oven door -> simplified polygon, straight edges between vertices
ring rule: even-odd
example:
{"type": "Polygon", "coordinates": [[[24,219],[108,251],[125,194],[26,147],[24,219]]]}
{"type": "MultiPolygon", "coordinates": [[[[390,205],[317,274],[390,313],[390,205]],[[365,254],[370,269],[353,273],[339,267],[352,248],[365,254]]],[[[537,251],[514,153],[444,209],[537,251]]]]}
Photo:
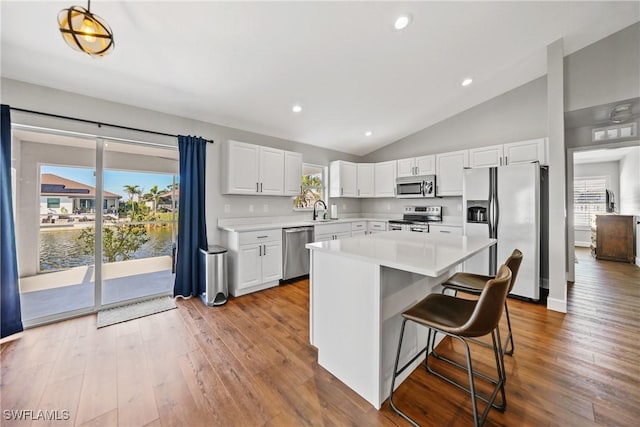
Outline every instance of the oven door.
{"type": "Polygon", "coordinates": [[[429,233],[429,225],[410,225],[410,231],[413,232],[429,233]]]}
{"type": "Polygon", "coordinates": [[[403,231],[403,225],[401,224],[389,223],[389,231],[403,231]]]}
{"type": "Polygon", "coordinates": [[[424,181],[402,181],[398,180],[396,184],[396,192],[397,198],[419,198],[423,197],[424,181]]]}

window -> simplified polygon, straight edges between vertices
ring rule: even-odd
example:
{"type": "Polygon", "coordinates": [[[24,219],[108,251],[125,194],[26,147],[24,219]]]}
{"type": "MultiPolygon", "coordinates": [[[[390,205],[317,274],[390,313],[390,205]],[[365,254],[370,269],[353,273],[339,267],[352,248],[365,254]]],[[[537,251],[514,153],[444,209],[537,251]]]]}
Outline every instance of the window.
{"type": "Polygon", "coordinates": [[[304,163],[302,167],[301,188],[301,194],[294,198],[294,209],[312,209],[315,202],[319,200],[325,201],[326,189],[326,167],[317,165],[313,165],[304,163]]]}
{"type": "Polygon", "coordinates": [[[577,227],[590,227],[595,218],[595,214],[601,214],[606,212],[606,190],[608,182],[608,177],[602,176],[600,177],[587,177],[574,179],[574,225],[577,227]]]}
{"type": "Polygon", "coordinates": [[[60,208],[60,198],[47,198],[47,208],[60,208]]]}

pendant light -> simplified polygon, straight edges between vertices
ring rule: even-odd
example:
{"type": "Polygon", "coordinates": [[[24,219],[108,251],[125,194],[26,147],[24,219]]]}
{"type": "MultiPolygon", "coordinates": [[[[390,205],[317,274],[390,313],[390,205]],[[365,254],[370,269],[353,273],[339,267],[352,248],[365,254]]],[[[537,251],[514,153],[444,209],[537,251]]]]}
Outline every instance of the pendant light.
{"type": "Polygon", "coordinates": [[[106,22],[98,16],[90,13],[90,0],[88,0],[88,5],[87,9],[79,6],[73,6],[67,9],[63,9],[58,16],[59,29],[64,40],[71,48],[86,53],[95,58],[99,58],[111,52],[114,48],[114,43],[112,30],[106,22]]]}

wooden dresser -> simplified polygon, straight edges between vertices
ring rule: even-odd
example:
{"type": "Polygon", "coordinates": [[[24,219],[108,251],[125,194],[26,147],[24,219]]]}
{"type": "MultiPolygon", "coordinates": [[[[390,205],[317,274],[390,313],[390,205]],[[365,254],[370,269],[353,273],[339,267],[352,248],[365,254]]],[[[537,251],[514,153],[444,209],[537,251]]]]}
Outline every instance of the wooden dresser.
{"type": "Polygon", "coordinates": [[[635,235],[635,229],[634,216],[628,215],[596,215],[596,258],[598,259],[634,263],[635,235]]]}

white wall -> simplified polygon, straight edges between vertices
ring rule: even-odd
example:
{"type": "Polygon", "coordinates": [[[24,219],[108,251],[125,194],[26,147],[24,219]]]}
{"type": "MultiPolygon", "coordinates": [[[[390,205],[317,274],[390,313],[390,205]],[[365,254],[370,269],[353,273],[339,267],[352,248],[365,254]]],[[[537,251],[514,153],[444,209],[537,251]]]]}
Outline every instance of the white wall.
{"type": "MultiPolygon", "coordinates": [[[[640,147],[636,147],[633,151],[627,154],[619,163],[619,189],[617,201],[620,214],[636,215],[640,216],[640,147]]],[[[640,252],[636,255],[640,258],[640,252]]]]}
{"type": "MultiPolygon", "coordinates": [[[[97,121],[174,134],[197,135],[217,141],[207,146],[206,210],[208,239],[210,244],[220,243],[217,218],[270,216],[275,215],[294,215],[311,218],[311,213],[293,212],[291,197],[244,196],[222,195],[220,190],[221,166],[221,141],[231,139],[303,153],[303,161],[320,165],[328,165],[330,161],[339,159],[357,161],[356,156],[277,138],[126,105],[9,79],[3,78],[1,88],[2,102],[15,107],[97,121]],[[223,207],[230,204],[230,213],[225,213],[223,207]],[[268,205],[268,213],[263,211],[263,205],[268,205]],[[253,204],[254,212],[248,210],[253,204]]],[[[107,127],[98,128],[93,125],[12,111],[12,122],[64,130],[146,141],[175,146],[176,139],[107,127]]],[[[332,203],[338,203],[340,214],[361,212],[359,199],[333,199],[332,203]]]]}

